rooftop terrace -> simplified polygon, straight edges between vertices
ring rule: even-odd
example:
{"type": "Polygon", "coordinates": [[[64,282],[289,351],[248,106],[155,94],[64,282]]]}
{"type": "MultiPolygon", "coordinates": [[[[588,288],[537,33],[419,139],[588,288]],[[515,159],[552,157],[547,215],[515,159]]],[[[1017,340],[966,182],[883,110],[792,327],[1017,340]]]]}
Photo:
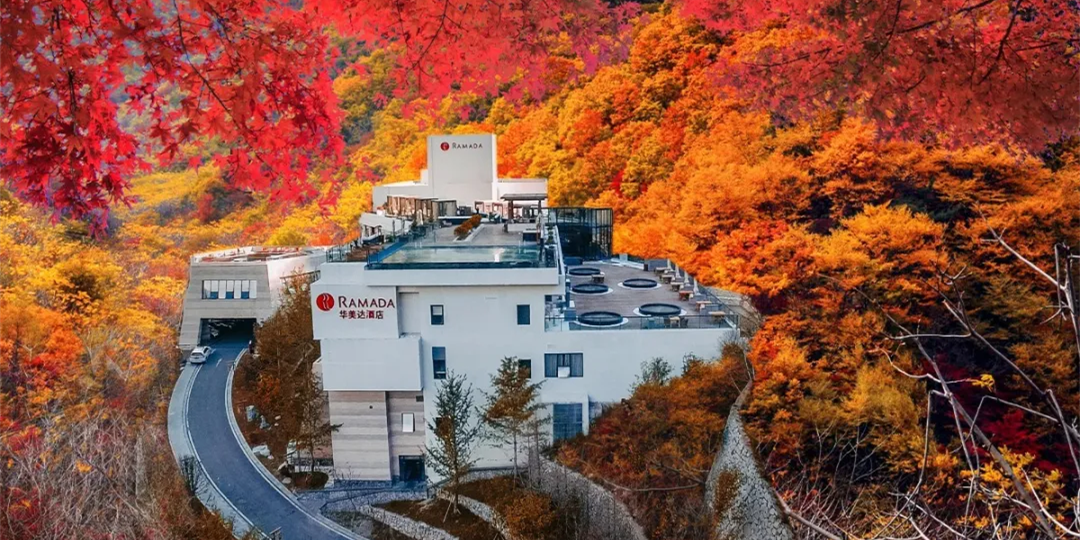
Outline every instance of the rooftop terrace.
{"type": "Polygon", "coordinates": [[[612,262],[587,262],[579,266],[572,266],[567,269],[570,282],[569,301],[573,301],[573,309],[567,304],[550,306],[545,329],[551,331],[686,328],[738,328],[738,315],[708,288],[698,284],[684,272],[673,269],[646,271],[637,263],[612,262]]]}

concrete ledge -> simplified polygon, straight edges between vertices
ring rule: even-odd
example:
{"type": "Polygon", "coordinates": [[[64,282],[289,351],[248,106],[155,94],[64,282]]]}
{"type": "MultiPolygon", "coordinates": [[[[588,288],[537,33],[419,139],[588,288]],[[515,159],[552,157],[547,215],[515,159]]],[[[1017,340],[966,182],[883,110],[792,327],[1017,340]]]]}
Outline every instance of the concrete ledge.
{"type": "Polygon", "coordinates": [[[212,478],[207,475],[191,440],[187,413],[190,394],[200,367],[188,364],[183,367],[174,387],[169,405],[167,427],[170,445],[178,465],[181,466],[188,459],[194,460],[196,476],[195,483],[196,496],[207,509],[217,513],[231,525],[233,535],[239,538],[254,530],[252,522],[237,509],[223,494],[212,478]]]}

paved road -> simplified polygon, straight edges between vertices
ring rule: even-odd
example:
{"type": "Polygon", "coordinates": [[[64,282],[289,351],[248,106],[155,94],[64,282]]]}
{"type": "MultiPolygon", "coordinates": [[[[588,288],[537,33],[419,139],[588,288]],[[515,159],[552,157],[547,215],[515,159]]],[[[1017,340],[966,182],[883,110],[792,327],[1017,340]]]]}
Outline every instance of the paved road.
{"type": "Polygon", "coordinates": [[[221,339],[212,345],[216,351],[207,362],[200,367],[191,390],[188,406],[188,423],[191,439],[206,472],[226,498],[261,531],[268,533],[279,528],[282,540],[348,540],[344,535],[330,529],[314,517],[299,510],[292,501],[280,492],[256,469],[236,440],[227,415],[226,386],[231,364],[246,346],[247,338],[221,339]]]}

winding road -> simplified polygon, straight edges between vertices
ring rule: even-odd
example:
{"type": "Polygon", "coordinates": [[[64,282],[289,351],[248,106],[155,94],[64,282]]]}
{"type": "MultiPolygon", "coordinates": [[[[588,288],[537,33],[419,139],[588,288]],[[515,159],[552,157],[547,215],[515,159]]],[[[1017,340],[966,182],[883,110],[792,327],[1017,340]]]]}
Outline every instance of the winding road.
{"type": "Polygon", "coordinates": [[[208,498],[223,497],[228,508],[218,508],[227,516],[239,514],[239,521],[246,521],[263,533],[277,532],[273,537],[285,540],[353,540],[323,518],[303,509],[292,496],[283,492],[284,488],[258,469],[234,434],[227,396],[231,368],[249,341],[244,337],[222,338],[211,344],[215,351],[204,365],[198,366],[187,365],[184,370],[194,370],[189,393],[178,387],[185,381],[183,374],[172,399],[175,403],[170,403],[170,440],[174,440],[174,431],[182,422],[187,441],[173,441],[174,452],[179,456],[184,453],[178,446],[192,445],[195,456],[211,482],[214,492],[208,498]],[[187,408],[183,420],[174,417],[174,404],[177,411],[187,408]]]}

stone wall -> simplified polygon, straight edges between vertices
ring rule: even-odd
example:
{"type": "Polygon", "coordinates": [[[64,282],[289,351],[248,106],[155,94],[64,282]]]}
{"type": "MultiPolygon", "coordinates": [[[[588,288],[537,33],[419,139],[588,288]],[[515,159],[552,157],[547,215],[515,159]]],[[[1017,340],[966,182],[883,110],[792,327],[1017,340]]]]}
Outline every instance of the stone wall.
{"type": "MultiPolygon", "coordinates": [[[[517,540],[511,533],[504,519],[490,506],[480,501],[459,494],[458,499],[458,503],[470,512],[487,522],[494,528],[500,532],[505,540],[517,540]]],[[[436,496],[448,501],[453,501],[453,494],[442,489],[436,491],[436,496]]]]}
{"type": "Polygon", "coordinates": [[[723,437],[721,450],[717,455],[711,468],[706,487],[706,501],[715,518],[715,538],[722,540],[792,540],[794,536],[784,514],[780,508],[771,486],[761,473],[744,429],[739,411],[750,392],[751,384],[748,383],[730,410],[723,437]]]}
{"type": "Polygon", "coordinates": [[[427,498],[424,491],[388,491],[361,493],[344,493],[326,498],[320,509],[321,513],[346,512],[357,512],[361,507],[379,505],[400,500],[422,500],[427,498]]]}
{"type": "Polygon", "coordinates": [[[535,450],[531,450],[529,456],[528,479],[532,487],[546,494],[554,500],[561,502],[573,501],[583,505],[586,513],[589,537],[604,540],[648,540],[644,532],[633,518],[628,509],[613,494],[582,475],[543,457],[535,450]]]}
{"type": "Polygon", "coordinates": [[[436,528],[395,513],[371,506],[365,506],[358,509],[359,513],[363,514],[394,529],[399,532],[416,540],[457,540],[456,537],[436,528]]]}

